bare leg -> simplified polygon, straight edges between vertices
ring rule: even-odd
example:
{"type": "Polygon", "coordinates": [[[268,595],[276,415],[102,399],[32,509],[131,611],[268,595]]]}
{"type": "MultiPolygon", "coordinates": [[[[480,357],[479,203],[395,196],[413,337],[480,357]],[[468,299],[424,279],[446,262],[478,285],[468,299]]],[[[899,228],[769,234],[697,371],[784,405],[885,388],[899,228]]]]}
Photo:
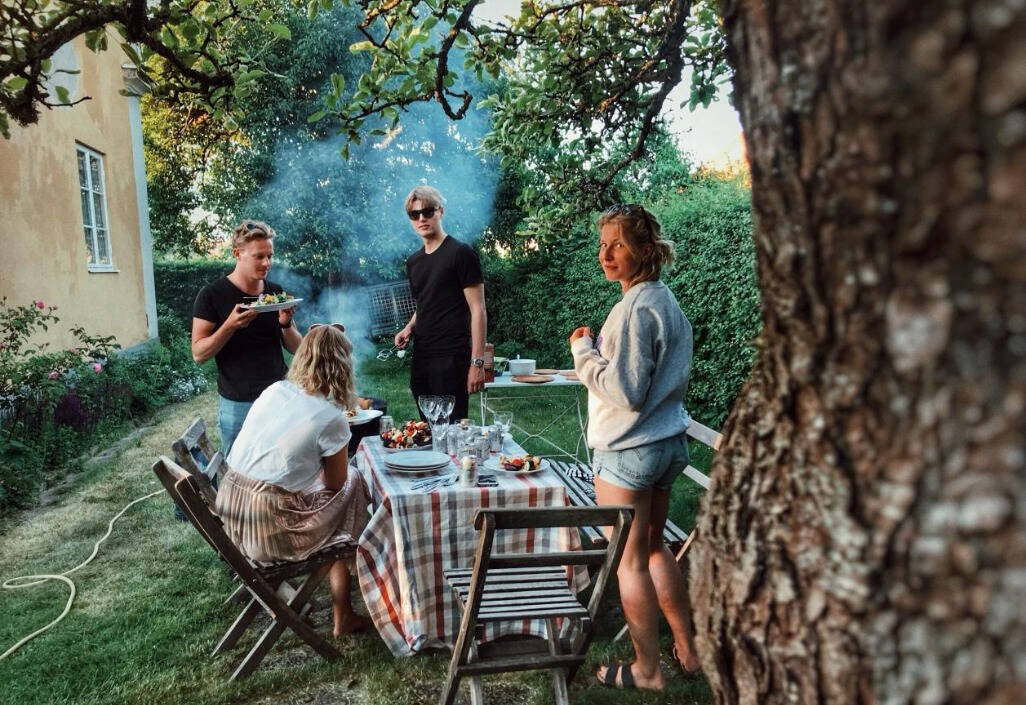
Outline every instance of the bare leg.
{"type": "Polygon", "coordinates": [[[329,579],[334,626],[333,633],[336,637],[346,633],[352,633],[370,627],[371,623],[370,619],[355,612],[353,608],[350,589],[351,579],[348,567],[343,561],[336,561],[332,566],[329,573],[329,579]]]}
{"type": "Polygon", "coordinates": [[[651,550],[648,564],[660,608],[671,629],[681,667],[688,671],[696,671],[701,667],[693,647],[693,637],[690,610],[684,578],[673,555],[663,542],[662,535],[667,516],[670,493],[668,489],[653,488],[652,494],[649,543],[651,550]]]}
{"type": "MultiPolygon", "coordinates": [[[[650,510],[652,490],[634,491],[625,489],[596,478],[596,504],[601,505],[631,505],[635,512],[617,574],[622,605],[635,650],[635,660],[631,667],[631,673],[638,688],[661,690],[665,684],[660,667],[660,658],[658,642],[658,599],[652,576],[649,571],[649,535],[650,510]]],[[[600,670],[598,675],[601,679],[605,672],[600,670]]]]}

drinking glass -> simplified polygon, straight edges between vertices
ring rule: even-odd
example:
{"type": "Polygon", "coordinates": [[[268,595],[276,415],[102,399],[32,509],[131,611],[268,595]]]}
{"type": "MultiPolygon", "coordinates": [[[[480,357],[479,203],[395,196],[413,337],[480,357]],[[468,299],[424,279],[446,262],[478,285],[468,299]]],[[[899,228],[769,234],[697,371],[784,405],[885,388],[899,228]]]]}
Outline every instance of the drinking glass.
{"type": "Polygon", "coordinates": [[[493,413],[493,423],[500,425],[502,428],[504,435],[508,433],[512,423],[513,413],[506,411],[497,411],[493,413]]]}
{"type": "Polygon", "coordinates": [[[434,418],[436,414],[440,399],[437,395],[420,395],[417,399],[419,407],[424,416],[429,422],[433,422],[434,418]]]}
{"type": "Polygon", "coordinates": [[[442,423],[435,423],[432,429],[432,449],[438,452],[447,453],[447,437],[450,432],[450,428],[448,424],[442,423]]]}
{"type": "Polygon", "coordinates": [[[389,415],[385,415],[381,417],[379,429],[381,433],[392,431],[394,428],[394,423],[393,418],[389,415]]]}
{"type": "Polygon", "coordinates": [[[453,395],[440,395],[438,405],[437,412],[440,417],[447,422],[449,421],[454,407],[455,399],[453,395]]]}

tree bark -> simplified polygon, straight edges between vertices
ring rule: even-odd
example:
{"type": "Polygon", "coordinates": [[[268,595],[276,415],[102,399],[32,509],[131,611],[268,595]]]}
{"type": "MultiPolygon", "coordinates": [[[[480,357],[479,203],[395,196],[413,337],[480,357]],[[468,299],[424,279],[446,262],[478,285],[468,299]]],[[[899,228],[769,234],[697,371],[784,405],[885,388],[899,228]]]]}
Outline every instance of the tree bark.
{"type": "Polygon", "coordinates": [[[726,442],[714,464],[689,570],[699,651],[717,703],[1011,704],[1026,699],[1026,183],[1026,4],[1020,0],[721,0],[751,171],[754,221],[764,322],[755,368],[725,424],[726,442]]]}

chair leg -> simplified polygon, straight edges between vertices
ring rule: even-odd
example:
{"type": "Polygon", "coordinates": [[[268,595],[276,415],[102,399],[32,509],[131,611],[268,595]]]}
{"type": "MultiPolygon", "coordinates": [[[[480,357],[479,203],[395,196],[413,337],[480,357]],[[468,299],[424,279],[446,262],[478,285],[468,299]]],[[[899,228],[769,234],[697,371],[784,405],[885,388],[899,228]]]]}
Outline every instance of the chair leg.
{"type": "MultiPolygon", "coordinates": [[[[554,701],[556,705],[569,705],[569,701],[567,681],[567,671],[563,668],[553,668],[552,673],[554,696],[554,701]]],[[[546,620],[546,632],[549,649],[551,655],[558,655],[562,653],[559,643],[559,634],[556,619],[550,618],[546,620]]]]}
{"type": "MultiPolygon", "coordinates": [[[[480,676],[474,675],[469,677],[469,681],[471,700],[471,705],[484,705],[483,684],[480,676]]],[[[472,663],[479,660],[476,644],[472,641],[469,647],[469,653],[468,662],[472,663]]]]}
{"type": "Polygon", "coordinates": [[[227,605],[236,602],[243,603],[248,593],[245,585],[240,583],[229,597],[224,600],[223,605],[227,605]]]}
{"type": "Polygon", "coordinates": [[[230,680],[245,678],[255,670],[284,630],[288,627],[323,657],[329,659],[338,658],[342,655],[329,643],[303,620],[300,614],[315,589],[327,574],[331,566],[329,562],[320,566],[306,579],[293,598],[272,613],[273,621],[260,637],[257,642],[232,674],[230,680]]]}
{"type": "Polygon", "coordinates": [[[236,619],[213,650],[211,655],[213,656],[228,650],[234,646],[245,631],[262,608],[260,604],[255,598],[251,598],[248,604],[239,614],[236,619]]]}

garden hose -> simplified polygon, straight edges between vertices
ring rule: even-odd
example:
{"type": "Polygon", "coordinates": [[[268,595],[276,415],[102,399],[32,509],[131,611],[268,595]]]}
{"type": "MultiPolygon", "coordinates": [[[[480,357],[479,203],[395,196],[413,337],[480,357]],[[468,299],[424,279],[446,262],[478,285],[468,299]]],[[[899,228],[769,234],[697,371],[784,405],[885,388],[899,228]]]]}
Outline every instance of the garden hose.
{"type": "Polygon", "coordinates": [[[97,556],[100,544],[106,540],[112,533],[114,523],[130,508],[137,503],[164,493],[163,489],[138,498],[130,502],[109,521],[107,531],[94,545],[91,555],[84,561],[75,567],[60,574],[46,574],[19,576],[5,580],[0,587],[10,590],[26,588],[42,584],[48,581],[61,581],[68,585],[70,592],[63,612],[55,619],[48,624],[24,637],[0,655],[0,661],[12,654],[32,639],[48,630],[57,624],[69,613],[77,592],[74,582],[67,576],[87,565],[97,556]]]}

